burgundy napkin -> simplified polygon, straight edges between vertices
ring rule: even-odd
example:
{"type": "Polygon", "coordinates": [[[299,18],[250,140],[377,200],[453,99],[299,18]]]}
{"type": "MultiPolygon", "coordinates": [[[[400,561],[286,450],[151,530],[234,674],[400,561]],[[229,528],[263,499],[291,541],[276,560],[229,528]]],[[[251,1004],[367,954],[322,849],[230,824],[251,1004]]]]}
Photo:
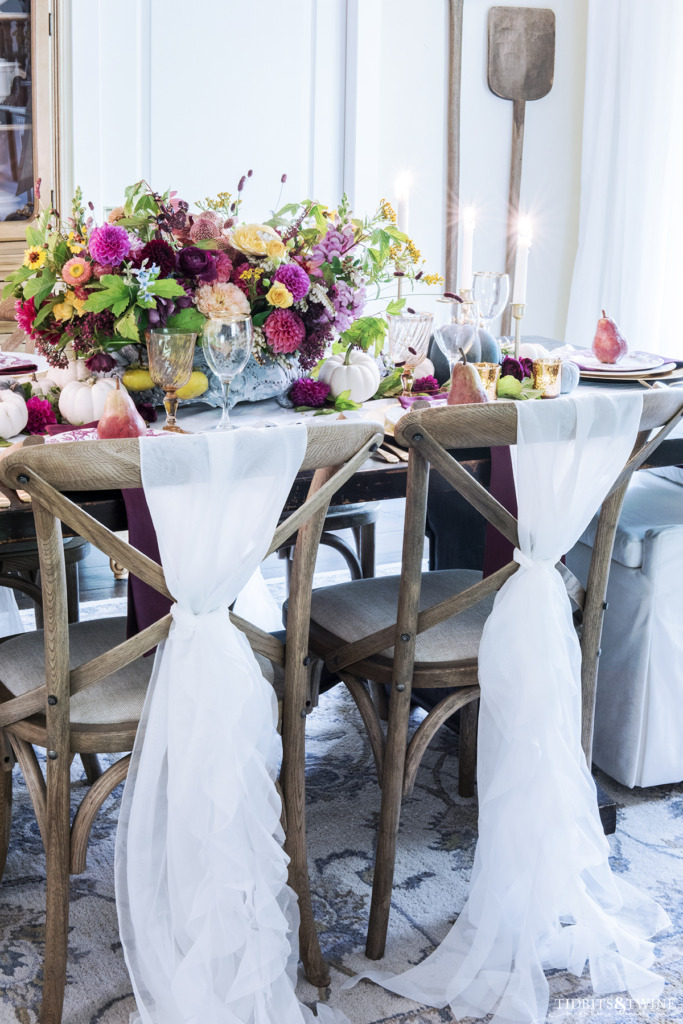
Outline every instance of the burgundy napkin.
{"type": "Polygon", "coordinates": [[[37,364],[31,363],[26,363],[24,364],[17,364],[10,366],[0,366],[0,376],[12,376],[36,371],[38,369],[37,364]]]}
{"type": "MultiPolygon", "coordinates": [[[[127,632],[129,637],[151,625],[170,611],[172,602],[154,589],[130,573],[128,583],[127,632]]],[[[137,549],[160,564],[161,560],[156,533],[143,489],[122,489],[128,523],[129,543],[137,549]]]]}
{"type": "Polygon", "coordinates": [[[419,394],[402,396],[398,396],[398,401],[404,409],[409,409],[416,401],[424,401],[439,404],[439,403],[444,404],[446,401],[446,396],[442,393],[434,395],[426,394],[419,394]]]}
{"type": "Polygon", "coordinates": [[[76,428],[71,424],[67,423],[57,424],[49,424],[46,428],[48,434],[52,436],[60,433],[79,430],[92,429],[97,428],[98,421],[93,421],[76,428]]]}

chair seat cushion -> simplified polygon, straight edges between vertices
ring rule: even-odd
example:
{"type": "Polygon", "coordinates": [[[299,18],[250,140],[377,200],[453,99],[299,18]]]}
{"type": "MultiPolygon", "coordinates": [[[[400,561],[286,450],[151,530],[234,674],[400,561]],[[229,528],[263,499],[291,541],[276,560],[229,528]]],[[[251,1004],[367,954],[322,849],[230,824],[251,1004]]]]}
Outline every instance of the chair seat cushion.
{"type": "MultiPolygon", "coordinates": [[[[390,576],[360,580],[315,590],[312,595],[311,621],[342,642],[351,642],[390,625],[396,621],[400,576],[390,576]]],[[[493,605],[494,595],[471,607],[459,615],[452,617],[417,636],[415,660],[415,667],[477,659],[482,629],[493,605]]],[[[482,573],[472,570],[447,570],[423,573],[419,609],[423,610],[467,589],[482,578],[482,573]]],[[[393,647],[381,652],[380,658],[392,659],[393,647]]]]}
{"type": "MultiPolygon", "coordinates": [[[[667,531],[680,531],[683,552],[683,491],[680,485],[648,471],[640,471],[634,475],[627,491],[615,538],[613,559],[628,568],[642,567],[644,554],[643,547],[649,537],[667,531]]],[[[591,548],[594,544],[598,520],[596,516],[581,536],[580,542],[591,548]]]]}
{"type": "MultiPolygon", "coordinates": [[[[92,685],[71,698],[71,720],[74,725],[109,725],[136,721],[140,717],[154,661],[153,656],[138,659],[112,675],[92,685]]],[[[44,652],[43,629],[20,635],[0,645],[0,681],[15,697],[44,684],[44,652]]],[[[70,667],[75,668],[126,640],[126,618],[99,619],[72,624],[69,628],[70,652],[70,667]]]]}

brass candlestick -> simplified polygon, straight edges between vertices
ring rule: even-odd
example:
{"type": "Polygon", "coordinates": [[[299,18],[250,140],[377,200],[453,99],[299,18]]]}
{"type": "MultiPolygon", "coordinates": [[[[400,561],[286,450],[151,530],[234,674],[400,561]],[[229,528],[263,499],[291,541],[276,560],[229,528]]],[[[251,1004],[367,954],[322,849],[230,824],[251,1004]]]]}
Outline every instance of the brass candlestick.
{"type": "Polygon", "coordinates": [[[515,321],[514,348],[514,354],[516,359],[520,359],[519,358],[521,323],[525,310],[525,303],[513,303],[511,307],[512,316],[515,321]]]}

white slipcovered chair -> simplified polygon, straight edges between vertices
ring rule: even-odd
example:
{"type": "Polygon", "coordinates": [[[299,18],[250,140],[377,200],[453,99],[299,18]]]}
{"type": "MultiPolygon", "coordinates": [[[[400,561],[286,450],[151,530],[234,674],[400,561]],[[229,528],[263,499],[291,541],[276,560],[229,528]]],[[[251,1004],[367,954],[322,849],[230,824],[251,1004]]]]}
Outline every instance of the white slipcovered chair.
{"type": "MultiPolygon", "coordinates": [[[[645,787],[682,781],[683,773],[683,470],[674,467],[664,470],[645,470],[634,475],[627,491],[616,534],[607,593],[596,696],[593,760],[600,768],[623,785],[645,787]]],[[[597,525],[595,518],[566,558],[567,565],[585,584],[597,525]]]]}

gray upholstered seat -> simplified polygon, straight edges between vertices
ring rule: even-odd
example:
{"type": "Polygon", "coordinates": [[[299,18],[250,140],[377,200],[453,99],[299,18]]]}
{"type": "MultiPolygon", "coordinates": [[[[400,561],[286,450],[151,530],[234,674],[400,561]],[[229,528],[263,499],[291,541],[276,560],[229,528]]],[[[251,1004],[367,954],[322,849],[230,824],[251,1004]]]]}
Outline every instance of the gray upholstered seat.
{"type": "MultiPolygon", "coordinates": [[[[71,720],[74,725],[107,725],[135,721],[140,717],[153,664],[153,657],[139,658],[119,671],[71,697],[71,720]]],[[[43,630],[38,630],[20,635],[0,645],[0,681],[15,697],[44,684],[44,659],[43,630]]],[[[69,628],[70,650],[70,667],[73,668],[109,650],[126,639],[126,618],[120,617],[74,623],[69,628]]]]}
{"type": "MultiPolygon", "coordinates": [[[[396,621],[400,576],[393,576],[362,580],[315,590],[312,596],[311,619],[313,627],[342,642],[350,642],[390,625],[396,621]]],[[[426,668],[436,663],[468,661],[477,658],[481,633],[495,599],[491,596],[463,612],[418,635],[416,645],[415,668],[426,668]]],[[[468,588],[481,579],[481,572],[469,570],[447,570],[422,574],[420,611],[468,588]]],[[[389,661],[393,657],[393,647],[382,652],[377,659],[389,661]]]]}

